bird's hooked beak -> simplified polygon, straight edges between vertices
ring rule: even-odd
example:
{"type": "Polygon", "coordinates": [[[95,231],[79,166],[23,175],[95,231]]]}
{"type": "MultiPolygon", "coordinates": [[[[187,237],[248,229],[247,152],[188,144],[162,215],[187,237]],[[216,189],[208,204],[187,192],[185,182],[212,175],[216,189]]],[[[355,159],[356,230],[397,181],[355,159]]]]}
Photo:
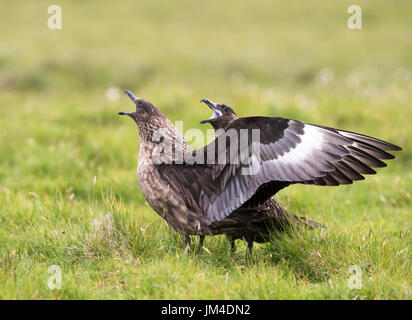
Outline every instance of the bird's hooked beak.
{"type": "MultiPolygon", "coordinates": [[[[125,90],[124,93],[126,93],[130,98],[134,103],[137,99],[137,97],[132,93],[128,90],[125,90]]],[[[130,116],[131,114],[135,112],[136,111],[131,111],[133,112],[118,112],[118,115],[126,115],[130,116]]]]}
{"type": "Polygon", "coordinates": [[[203,102],[209,106],[209,107],[213,112],[211,118],[204,120],[200,122],[201,124],[209,122],[214,119],[220,117],[222,114],[221,110],[217,107],[216,103],[206,98],[204,98],[199,101],[202,102],[203,102]]]}

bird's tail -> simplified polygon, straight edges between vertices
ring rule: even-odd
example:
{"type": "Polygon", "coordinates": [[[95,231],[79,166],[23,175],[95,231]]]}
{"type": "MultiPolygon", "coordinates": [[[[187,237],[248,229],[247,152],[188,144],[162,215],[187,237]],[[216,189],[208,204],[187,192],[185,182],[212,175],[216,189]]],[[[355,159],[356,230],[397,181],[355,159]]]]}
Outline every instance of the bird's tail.
{"type": "Polygon", "coordinates": [[[298,223],[299,223],[302,225],[311,229],[318,228],[326,228],[326,226],[319,223],[311,220],[305,217],[296,217],[298,223]]]}
{"type": "Polygon", "coordinates": [[[281,204],[272,197],[269,202],[269,206],[271,207],[271,212],[274,217],[277,221],[284,221],[286,225],[293,226],[303,226],[311,229],[318,228],[325,228],[326,226],[319,223],[311,220],[305,217],[299,217],[289,212],[284,208],[280,205],[281,204]]]}

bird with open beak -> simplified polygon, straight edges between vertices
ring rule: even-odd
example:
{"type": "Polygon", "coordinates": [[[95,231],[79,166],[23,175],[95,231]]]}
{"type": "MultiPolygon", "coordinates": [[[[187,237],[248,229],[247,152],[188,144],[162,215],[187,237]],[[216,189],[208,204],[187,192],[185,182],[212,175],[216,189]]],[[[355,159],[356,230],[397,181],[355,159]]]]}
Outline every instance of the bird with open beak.
{"type": "MultiPolygon", "coordinates": [[[[235,211],[231,214],[232,218],[239,214],[245,214],[245,225],[234,232],[225,234],[231,243],[231,251],[235,252],[235,240],[240,239],[245,240],[250,251],[253,245],[253,241],[258,242],[265,242],[269,241],[271,235],[275,232],[283,231],[292,226],[298,226],[302,225],[311,228],[322,227],[322,225],[304,217],[298,217],[288,212],[276,199],[272,197],[263,204],[253,207],[245,208],[235,211]],[[249,222],[246,221],[249,217],[249,222]],[[253,232],[248,231],[253,229],[253,232]]],[[[239,119],[233,109],[227,105],[214,102],[206,98],[199,100],[205,103],[213,112],[211,118],[201,121],[201,123],[210,123],[213,127],[216,134],[220,134],[224,133],[224,129],[230,125],[232,121],[239,119]]]]}
{"type": "Polygon", "coordinates": [[[159,111],[151,102],[138,98],[126,91],[136,106],[136,111],[118,113],[131,117],[139,127],[140,145],[138,168],[138,178],[140,187],[149,205],[175,230],[185,236],[186,250],[190,244],[190,235],[200,236],[222,234],[235,234],[241,230],[242,235],[248,242],[249,251],[254,241],[259,241],[259,233],[264,227],[254,228],[252,226],[269,221],[266,215],[256,213],[274,203],[270,200],[279,191],[286,187],[297,183],[310,185],[329,186],[336,186],[364,179],[364,175],[377,173],[372,169],[387,166],[383,161],[395,158],[389,151],[401,151],[400,147],[372,137],[352,132],[278,117],[251,117],[237,118],[235,113],[225,105],[221,107],[207,99],[203,100],[213,111],[214,116],[206,121],[219,128],[223,127],[227,131],[253,130],[258,129],[260,134],[259,147],[260,154],[258,171],[251,174],[243,174],[242,167],[231,162],[230,139],[226,139],[225,163],[190,163],[184,160],[179,163],[172,154],[166,156],[167,162],[155,163],[152,156],[159,144],[163,144],[167,141],[173,144],[172,150],[181,150],[190,155],[201,153],[207,157],[211,150],[215,153],[216,160],[219,156],[216,144],[219,137],[204,147],[194,151],[190,150],[186,142],[164,114],[159,111]],[[231,121],[227,124],[223,117],[230,117],[231,121]],[[162,132],[162,138],[154,134],[162,132]]]}
{"type": "Polygon", "coordinates": [[[205,103],[213,112],[211,118],[207,119],[200,122],[201,124],[206,123],[210,123],[215,130],[220,129],[224,129],[228,125],[234,120],[238,118],[232,108],[224,104],[217,104],[206,98],[199,100],[205,103]]]}

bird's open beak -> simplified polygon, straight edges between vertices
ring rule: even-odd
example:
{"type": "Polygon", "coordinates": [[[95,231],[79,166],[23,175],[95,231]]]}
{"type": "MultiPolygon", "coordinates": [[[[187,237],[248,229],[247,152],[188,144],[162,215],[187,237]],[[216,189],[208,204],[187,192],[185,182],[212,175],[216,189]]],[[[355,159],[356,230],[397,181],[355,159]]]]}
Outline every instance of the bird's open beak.
{"type": "MultiPolygon", "coordinates": [[[[125,90],[124,93],[126,93],[130,98],[134,103],[137,99],[137,97],[132,93],[128,90],[125,90]]],[[[134,111],[130,112],[118,112],[118,115],[126,115],[130,116],[134,111]]]]}
{"type": "Polygon", "coordinates": [[[215,103],[210,100],[206,98],[204,98],[199,101],[202,102],[203,102],[209,106],[209,107],[213,112],[211,118],[204,120],[200,122],[201,124],[209,122],[214,119],[219,117],[223,114],[222,113],[218,107],[216,105],[216,103],[215,103]]]}
{"type": "Polygon", "coordinates": [[[126,93],[130,98],[134,103],[137,99],[137,97],[132,93],[128,90],[125,90],[124,93],[126,93]]]}

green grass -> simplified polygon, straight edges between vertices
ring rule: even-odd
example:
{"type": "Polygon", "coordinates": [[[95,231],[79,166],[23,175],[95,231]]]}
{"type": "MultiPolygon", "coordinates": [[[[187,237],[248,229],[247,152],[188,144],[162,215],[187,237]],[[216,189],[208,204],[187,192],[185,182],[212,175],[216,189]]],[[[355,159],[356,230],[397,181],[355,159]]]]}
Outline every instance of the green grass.
{"type": "MultiPolygon", "coordinates": [[[[346,28],[348,1],[331,2],[263,1],[256,3],[245,1],[180,1],[166,6],[159,1],[123,2],[97,1],[60,1],[63,11],[63,30],[53,32],[47,28],[47,1],[17,1],[0,3],[0,154],[0,299],[321,299],[411,299],[410,226],[412,215],[412,40],[410,36],[412,5],[404,1],[357,1],[363,10],[363,30],[353,31],[346,28]],[[245,257],[245,246],[239,240],[236,255],[230,256],[228,242],[221,236],[205,239],[206,250],[183,255],[183,238],[171,230],[146,204],[137,184],[138,137],[136,127],[130,120],[118,117],[116,112],[129,110],[133,107],[126,95],[110,102],[106,97],[107,88],[128,89],[156,104],[172,121],[183,120],[185,128],[209,128],[198,123],[211,112],[198,102],[202,96],[231,105],[241,116],[252,115],[282,116],[369,134],[402,146],[405,150],[376,175],[350,186],[335,188],[294,186],[281,191],[277,197],[290,211],[327,225],[327,229],[298,231],[290,235],[281,235],[268,244],[257,245],[250,260],[245,257]],[[50,290],[47,285],[50,265],[59,265],[63,272],[62,290],[50,290]],[[358,265],[362,271],[362,289],[350,289],[348,267],[358,265]]],[[[200,147],[205,141],[194,141],[192,147],[200,147]]]]}

